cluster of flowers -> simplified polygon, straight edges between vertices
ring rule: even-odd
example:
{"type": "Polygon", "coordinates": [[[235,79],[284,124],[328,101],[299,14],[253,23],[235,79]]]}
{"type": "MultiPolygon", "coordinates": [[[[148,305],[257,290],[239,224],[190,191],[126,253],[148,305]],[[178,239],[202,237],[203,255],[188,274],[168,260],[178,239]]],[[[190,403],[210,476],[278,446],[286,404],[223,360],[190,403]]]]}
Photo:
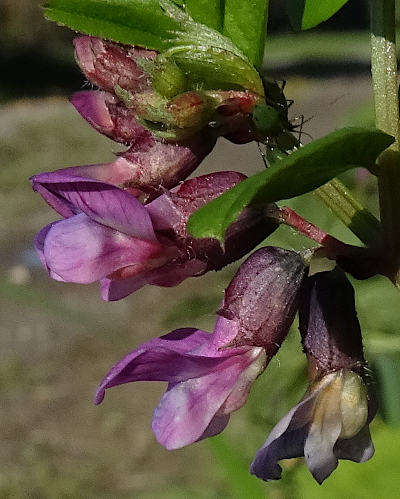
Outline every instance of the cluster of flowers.
{"type": "MultiPolygon", "coordinates": [[[[82,35],[75,40],[76,58],[87,79],[101,90],[78,91],[70,100],[82,116],[97,130],[118,142],[129,145],[112,163],[74,167],[33,176],[32,186],[63,219],[43,228],[36,237],[35,246],[43,264],[53,279],[86,284],[100,280],[102,299],[120,300],[144,285],[175,286],[188,277],[201,275],[210,270],[217,270],[247,254],[277,228],[278,222],[266,218],[260,210],[247,207],[226,232],[224,250],[215,239],[193,239],[186,230],[187,219],[197,209],[243,180],[245,176],[236,172],[220,172],[183,181],[212,149],[219,135],[236,142],[255,140],[250,115],[260,97],[247,91],[186,92],[160,102],[145,62],[155,60],[156,52],[117,44],[82,35]],[[149,121],[165,134],[166,139],[147,131],[149,121]]],[[[152,427],[158,441],[168,449],[176,449],[221,432],[227,424],[231,413],[244,405],[253,382],[265,369],[282,344],[298,310],[303,349],[309,363],[310,385],[304,397],[274,428],[252,463],[251,472],[265,480],[280,478],[281,469],[277,462],[285,458],[304,456],[310,471],[319,483],[336,468],[339,458],[362,462],[374,454],[368,426],[376,412],[366,379],[360,327],[357,319],[352,286],[340,268],[310,276],[306,259],[298,253],[274,247],[263,247],[252,254],[241,266],[228,287],[212,333],[191,328],[179,329],[145,343],[128,354],[113,367],[100,384],[95,397],[96,405],[102,401],[107,388],[134,381],[167,381],[169,386],[154,413],[152,427]]]]}

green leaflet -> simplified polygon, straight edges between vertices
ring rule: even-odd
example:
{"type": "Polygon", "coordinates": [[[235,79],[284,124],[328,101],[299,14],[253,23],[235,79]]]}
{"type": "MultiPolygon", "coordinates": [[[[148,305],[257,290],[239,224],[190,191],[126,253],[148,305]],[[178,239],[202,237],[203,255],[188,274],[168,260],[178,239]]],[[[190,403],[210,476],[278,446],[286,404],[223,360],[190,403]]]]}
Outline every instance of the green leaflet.
{"type": "Polygon", "coordinates": [[[268,12],[269,0],[225,0],[225,7],[223,31],[224,35],[230,38],[233,42],[247,57],[257,68],[261,67],[263,60],[268,12]]]}
{"type": "MultiPolygon", "coordinates": [[[[170,0],[48,0],[45,12],[47,18],[84,33],[128,44],[137,45],[160,51],[167,58],[172,58],[181,69],[201,88],[245,88],[263,95],[263,88],[261,80],[251,61],[246,57],[230,39],[208,26],[196,22],[183,10],[170,0]]],[[[214,8],[218,7],[214,1],[214,8]]]]}
{"type": "Polygon", "coordinates": [[[306,30],[314,27],[327,20],[331,17],[342,7],[346,4],[348,0],[286,0],[286,8],[292,25],[295,29],[302,30],[306,30]]]}
{"type": "Polygon", "coordinates": [[[261,205],[285,199],[289,199],[313,190],[345,171],[358,166],[369,167],[373,165],[379,154],[393,142],[394,138],[377,129],[349,128],[343,128],[312,142],[273,164],[271,167],[245,180],[193,214],[188,223],[188,230],[194,237],[213,237],[223,241],[225,231],[230,224],[236,220],[243,208],[250,204],[256,204],[261,205]]]}
{"type": "Polygon", "coordinates": [[[164,50],[170,46],[168,39],[171,31],[178,29],[178,23],[164,13],[161,9],[158,0],[111,0],[107,1],[101,0],[48,0],[44,10],[46,18],[81,32],[94,36],[98,36],[118,42],[139,45],[160,51],[164,50]]]}

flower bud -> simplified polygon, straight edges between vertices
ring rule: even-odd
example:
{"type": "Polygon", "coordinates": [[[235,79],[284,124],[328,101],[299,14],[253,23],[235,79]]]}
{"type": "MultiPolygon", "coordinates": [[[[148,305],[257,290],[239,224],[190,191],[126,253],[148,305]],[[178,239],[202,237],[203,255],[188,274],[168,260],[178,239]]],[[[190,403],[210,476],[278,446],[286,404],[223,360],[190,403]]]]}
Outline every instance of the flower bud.
{"type": "Polygon", "coordinates": [[[338,268],[329,272],[320,272],[308,278],[305,284],[299,310],[299,324],[304,350],[317,372],[325,373],[342,369],[352,370],[362,375],[364,362],[361,331],[356,312],[353,287],[342,270],[338,268]]]}
{"type": "Polygon", "coordinates": [[[269,358],[275,355],[286,336],[296,314],[301,286],[306,275],[307,268],[300,254],[279,248],[273,247],[264,247],[254,253],[244,262],[226,290],[224,301],[219,313],[222,317],[239,322],[238,333],[229,346],[236,346],[247,345],[264,347],[269,358]]]}

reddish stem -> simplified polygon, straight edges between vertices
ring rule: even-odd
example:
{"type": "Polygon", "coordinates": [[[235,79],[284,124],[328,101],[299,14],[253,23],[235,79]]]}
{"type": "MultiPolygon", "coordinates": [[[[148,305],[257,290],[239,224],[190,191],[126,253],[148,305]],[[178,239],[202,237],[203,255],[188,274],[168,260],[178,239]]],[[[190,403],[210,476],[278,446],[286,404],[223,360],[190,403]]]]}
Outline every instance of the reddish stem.
{"type": "Polygon", "coordinates": [[[280,208],[280,217],[282,222],[292,227],[305,236],[323,246],[327,249],[329,254],[341,256],[352,254],[357,247],[344,243],[327,233],[310,222],[306,220],[293,210],[287,206],[280,208]]]}

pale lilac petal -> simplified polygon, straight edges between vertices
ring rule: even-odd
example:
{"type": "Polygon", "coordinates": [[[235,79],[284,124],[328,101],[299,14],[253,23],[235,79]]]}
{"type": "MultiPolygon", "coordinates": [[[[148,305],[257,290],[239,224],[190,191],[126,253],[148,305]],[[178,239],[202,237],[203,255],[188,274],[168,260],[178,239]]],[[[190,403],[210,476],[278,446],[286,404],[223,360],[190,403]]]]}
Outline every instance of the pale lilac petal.
{"type": "Polygon", "coordinates": [[[170,287],[177,286],[187,278],[200,274],[206,269],[206,263],[194,259],[182,263],[176,262],[167,263],[162,266],[126,279],[114,280],[106,278],[101,280],[101,296],[104,301],[115,301],[123,298],[136,291],[147,284],[165,287],[170,287]]]}
{"type": "Polygon", "coordinates": [[[342,423],[340,409],[340,401],[341,394],[340,390],[329,390],[328,386],[327,389],[320,392],[317,398],[316,404],[312,420],[304,447],[304,457],[308,468],[317,482],[321,484],[336,468],[338,464],[338,459],[334,452],[334,446],[339,437],[342,427],[342,423]]]}
{"type": "Polygon", "coordinates": [[[49,232],[55,223],[59,223],[57,222],[50,224],[41,229],[36,235],[34,241],[34,247],[39,258],[44,268],[49,271],[44,253],[44,244],[47,236],[49,232]]]}
{"type": "Polygon", "coordinates": [[[99,132],[121,143],[136,141],[143,136],[150,137],[150,133],[143,128],[136,120],[132,112],[125,106],[113,95],[107,92],[87,90],[76,92],[69,100],[85,120],[99,132]]]}
{"type": "Polygon", "coordinates": [[[42,173],[31,178],[33,189],[41,194],[45,201],[63,216],[70,216],[82,212],[95,221],[135,237],[153,241],[157,241],[149,214],[140,202],[133,196],[127,192],[112,185],[89,178],[85,178],[72,175],[67,169],[48,173],[42,173]]]}
{"type": "Polygon", "coordinates": [[[316,393],[304,397],[302,401],[290,410],[278,423],[272,430],[263,446],[257,452],[250,469],[251,473],[266,481],[279,479],[281,475],[281,468],[278,464],[279,460],[303,456],[304,443],[307,435],[310,422],[316,401],[316,393]]]}
{"type": "Polygon", "coordinates": [[[345,439],[340,439],[335,443],[334,452],[338,459],[345,459],[360,463],[370,460],[374,453],[374,446],[372,442],[368,426],[365,426],[358,434],[351,438],[345,439]]]}
{"type": "Polygon", "coordinates": [[[103,225],[94,222],[84,214],[80,214],[52,225],[48,231],[42,246],[46,267],[66,281],[81,283],[90,283],[100,279],[119,269],[130,266],[132,273],[148,269],[151,264],[157,264],[164,257],[163,249],[158,243],[132,238],[103,225]]]}
{"type": "Polygon", "coordinates": [[[248,359],[245,355],[239,355],[224,361],[220,369],[198,378],[189,379],[180,383],[171,383],[167,391],[162,398],[159,405],[155,410],[152,422],[152,428],[158,441],[168,449],[176,449],[192,443],[200,439],[229,395],[235,384],[239,375],[246,367],[248,359]]]}

